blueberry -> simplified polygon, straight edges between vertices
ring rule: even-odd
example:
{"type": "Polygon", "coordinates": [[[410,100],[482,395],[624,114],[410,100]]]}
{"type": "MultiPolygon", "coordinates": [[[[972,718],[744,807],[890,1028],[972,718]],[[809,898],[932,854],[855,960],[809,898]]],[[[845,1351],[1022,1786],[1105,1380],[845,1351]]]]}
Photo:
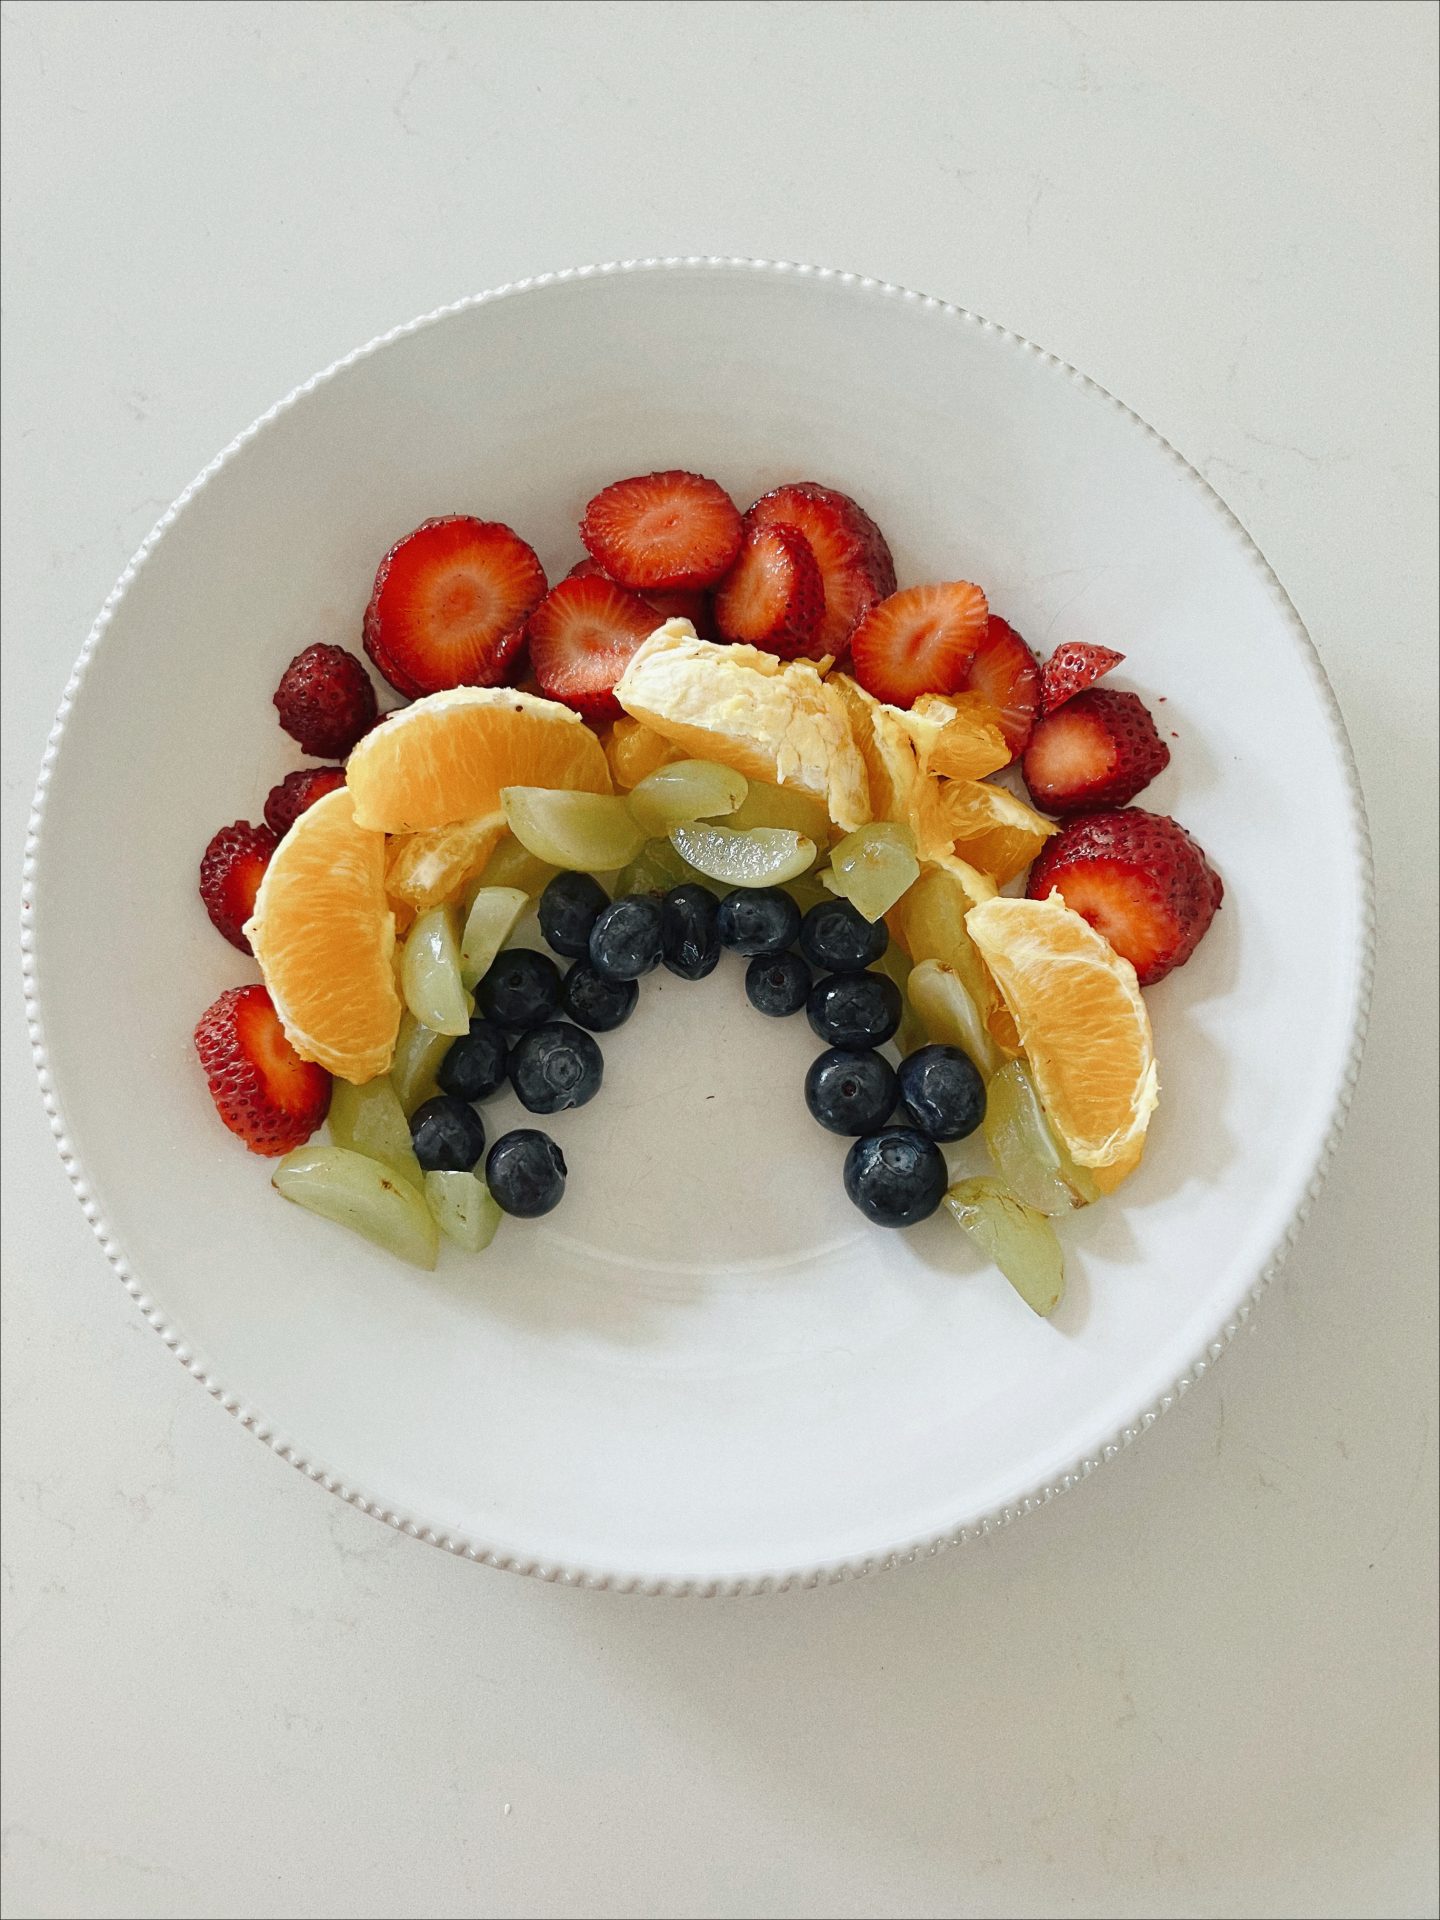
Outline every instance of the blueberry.
{"type": "Polygon", "coordinates": [[[559,1003],[560,973],[554,962],[547,956],[523,947],[502,951],[477,986],[476,999],[480,1012],[499,1025],[509,1029],[534,1027],[551,1018],[559,1003]]]}
{"type": "Polygon", "coordinates": [[[783,1017],[796,1013],[805,1005],[811,989],[811,973],[805,962],[797,953],[783,952],[775,955],[757,956],[750,961],[745,975],[745,990],[751,1005],[761,1012],[773,1017],[783,1017]]]}
{"type": "Polygon", "coordinates": [[[635,981],[612,981],[604,978],[584,959],[569,968],[562,985],[561,1008],[579,1025],[593,1032],[608,1032],[622,1025],[630,1016],[638,1002],[639,988],[635,981]]]}
{"type": "Polygon", "coordinates": [[[486,1186],[499,1207],[511,1216],[536,1217],[551,1211],[563,1197],[567,1171],[564,1157],[556,1143],[545,1132],[521,1128],[504,1134],[491,1148],[485,1167],[486,1186]]]}
{"type": "Polygon", "coordinates": [[[632,981],[655,969],[662,955],[662,911],[660,901],[649,894],[631,894],[616,900],[601,910],[591,930],[588,949],[590,963],[602,977],[612,981],[632,981]]]}
{"type": "Polygon", "coordinates": [[[725,948],[747,957],[778,954],[793,946],[799,934],[801,922],[799,908],[791,897],[778,888],[747,889],[737,888],[724,897],[719,910],[719,937],[725,948]]]}
{"type": "Polygon", "coordinates": [[[899,1027],[904,1003],[899,987],[888,976],[872,972],[833,974],[817,983],[808,997],[807,1014],[813,1030],[828,1046],[860,1050],[877,1047],[891,1039],[899,1027]]]}
{"type": "Polygon", "coordinates": [[[595,920],[610,900],[602,886],[589,874],[578,872],[561,872],[551,879],[541,894],[538,904],[538,916],[541,933],[553,951],[565,957],[576,958],[586,954],[590,932],[595,920]]]}
{"type": "Polygon", "coordinates": [[[466,1102],[486,1099],[498,1090],[506,1081],[508,1045],[506,1035],[498,1025],[478,1015],[470,1021],[469,1033],[457,1039],[447,1052],[436,1074],[437,1082],[444,1092],[466,1102]]]}
{"type": "Polygon", "coordinates": [[[441,1094],[422,1103],[411,1116],[409,1124],[413,1149],[423,1171],[468,1171],[474,1167],[484,1149],[485,1135],[482,1121],[469,1104],[449,1094],[441,1094]]]}
{"type": "Polygon", "coordinates": [[[509,1054],[510,1079],[516,1095],[529,1111],[548,1114],[586,1104],[599,1091],[603,1072],[603,1055],[591,1035],[565,1022],[551,1022],[522,1034],[509,1054]]]}
{"type": "Polygon", "coordinates": [[[805,1080],[805,1098],[811,1115],[832,1133],[855,1136],[873,1133],[884,1127],[894,1110],[897,1098],[897,1077],[893,1066],[877,1052],[833,1048],[817,1056],[805,1080]]]}
{"type": "Polygon", "coordinates": [[[879,1226],[898,1228],[918,1224],[937,1209],[949,1183],[946,1162],[937,1145],[922,1133],[904,1128],[889,1128],[857,1139],[847,1154],[844,1167],[844,1185],[851,1200],[870,1221],[879,1226]]]}
{"type": "Polygon", "coordinates": [[[834,973],[860,972],[882,957],[888,945],[888,931],[883,919],[873,923],[865,919],[849,901],[838,898],[815,905],[805,914],[799,932],[799,947],[814,967],[834,973]]]}
{"type": "Polygon", "coordinates": [[[937,1141],[955,1141],[970,1135],[983,1122],[987,1097],[983,1078],[968,1055],[953,1045],[929,1044],[908,1055],[899,1068],[899,1088],[907,1116],[919,1129],[937,1141]]]}
{"type": "Polygon", "coordinates": [[[714,895],[704,886],[688,883],[669,889],[662,901],[662,949],[664,966],[682,979],[699,980],[711,973],[719,963],[721,948],[717,926],[718,906],[714,895]]]}

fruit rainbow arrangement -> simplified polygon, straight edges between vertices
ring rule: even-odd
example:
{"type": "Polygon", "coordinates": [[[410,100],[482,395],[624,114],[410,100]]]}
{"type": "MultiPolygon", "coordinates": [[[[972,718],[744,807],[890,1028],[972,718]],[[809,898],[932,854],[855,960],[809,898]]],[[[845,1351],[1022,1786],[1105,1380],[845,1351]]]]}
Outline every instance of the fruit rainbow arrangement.
{"type": "Polygon", "coordinates": [[[320,765],[291,773],[266,798],[263,826],[239,822],[216,833],[200,861],[200,895],[218,932],[257,961],[264,982],[226,991],[199,1020],[194,1039],[219,1117],[253,1152],[275,1157],[278,1192],[425,1268],[435,1265],[441,1233],[472,1253],[490,1244],[502,1215],[543,1216],[562,1200],[567,1164],[548,1132],[523,1126],[489,1142],[479,1107],[506,1087],[540,1118],[587,1103],[602,1087],[601,1035],[628,1021],[650,970],[700,981],[731,951],[745,959],[744,992],[760,1016],[805,1016],[821,1044],[802,1094],[819,1125],[849,1140],[842,1184],[873,1224],[904,1229],[946,1206],[1038,1313],[1051,1313],[1064,1291],[1056,1217],[1109,1195],[1139,1164],[1159,1087],[1144,989],[1189,959],[1220,903],[1222,883],[1182,826],[1132,804],[1170,755],[1140,696],[1103,683],[1123,657],[1105,646],[1063,642],[1043,665],[973,582],[900,587],[882,531],[850,496],[810,481],[779,486],[742,513],[714,480],[673,470],[619,481],[590,500],[579,525],[586,556],[552,587],[533,549],[506,525],[456,514],[424,522],[381,560],[362,628],[369,661],[409,704],[381,713],[364,662],[336,644],[307,646],[273,693],[282,728],[320,765]],[[952,1181],[943,1146],[982,1131],[994,1172],[952,1181]],[[514,942],[534,908],[547,952],[514,942]]]}

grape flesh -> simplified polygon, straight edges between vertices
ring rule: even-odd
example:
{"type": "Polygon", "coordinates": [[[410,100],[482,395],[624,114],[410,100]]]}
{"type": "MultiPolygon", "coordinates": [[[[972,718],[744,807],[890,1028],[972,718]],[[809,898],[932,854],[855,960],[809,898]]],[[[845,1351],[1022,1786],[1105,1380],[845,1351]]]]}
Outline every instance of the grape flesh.
{"type": "Polygon", "coordinates": [[[332,1143],[385,1164],[418,1187],[421,1181],[421,1170],[413,1152],[406,1113],[388,1075],[357,1086],[337,1078],[333,1084],[328,1120],[332,1143]]]}
{"type": "Polygon", "coordinates": [[[1059,1215],[1100,1198],[1091,1172],[1078,1166],[1054,1134],[1033,1083],[1022,1062],[1008,1062],[989,1078],[983,1132],[997,1171],[1014,1194],[1027,1205],[1046,1215],[1059,1215]]]}
{"type": "Polygon", "coordinates": [[[742,774],[712,761],[684,760],[664,765],[643,778],[630,793],[627,803],[634,819],[648,836],[666,835],[676,826],[733,814],[745,799],[748,783],[742,774]]]}
{"type": "Polygon", "coordinates": [[[473,894],[466,916],[459,946],[460,974],[463,986],[471,992],[489,968],[529,904],[529,895],[519,887],[481,887],[473,894]]]}
{"type": "Polygon", "coordinates": [[[894,822],[875,821],[845,836],[831,848],[830,867],[823,881],[829,890],[850,901],[865,918],[876,923],[909,890],[920,874],[911,830],[894,822]]]}
{"type": "Polygon", "coordinates": [[[1063,1255],[1052,1224],[1045,1215],[1025,1205],[998,1180],[987,1176],[958,1181],[946,1194],[945,1203],[961,1227],[976,1240],[1034,1312],[1043,1317],[1050,1315],[1062,1299],[1065,1285],[1063,1255]]]}
{"type": "Polygon", "coordinates": [[[807,836],[785,829],[758,828],[743,832],[712,824],[677,827],[670,834],[671,844],[683,859],[705,876],[731,886],[778,886],[803,874],[816,859],[816,843],[807,836]]]}
{"type": "Polygon", "coordinates": [[[648,836],[635,821],[624,798],[583,792],[530,787],[503,788],[500,799],[512,833],[533,856],[558,868],[595,873],[615,871],[637,857],[648,836]]]}
{"type": "Polygon", "coordinates": [[[391,1065],[390,1080],[403,1111],[408,1116],[417,1107],[440,1091],[436,1075],[453,1041],[453,1036],[433,1030],[424,1025],[407,1009],[402,1015],[391,1065]]]}
{"type": "Polygon", "coordinates": [[[387,1166],[344,1147],[308,1144],[287,1154],[277,1165],[271,1183],[289,1201],[353,1231],[406,1262],[428,1270],[435,1267],[439,1240],[436,1224],[420,1190],[387,1166]]]}
{"type": "Polygon", "coordinates": [[[464,1251],[479,1252],[491,1244],[503,1215],[482,1179],[472,1172],[433,1171],[424,1175],[424,1196],[430,1212],[441,1231],[464,1251]]]}
{"type": "Polygon", "coordinates": [[[452,909],[442,904],[418,916],[406,937],[400,971],[402,996],[414,1017],[434,1032],[455,1036],[468,1031],[470,1008],[461,973],[461,957],[452,909]]]}

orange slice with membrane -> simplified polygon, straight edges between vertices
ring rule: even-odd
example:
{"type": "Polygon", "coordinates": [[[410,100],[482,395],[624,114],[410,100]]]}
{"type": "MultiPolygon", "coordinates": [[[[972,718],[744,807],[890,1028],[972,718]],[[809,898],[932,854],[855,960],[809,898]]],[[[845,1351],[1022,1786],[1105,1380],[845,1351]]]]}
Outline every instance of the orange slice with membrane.
{"type": "Polygon", "coordinates": [[[995,708],[978,692],[969,691],[946,695],[923,694],[908,712],[900,714],[920,761],[921,771],[958,779],[978,780],[1008,765],[1012,756],[995,708]]]}
{"type": "Polygon", "coordinates": [[[1158,1079],[1150,1023],[1133,967],[1054,893],[1045,901],[998,897],[969,909],[965,925],[1010,1009],[1046,1114],[1077,1164],[1096,1170],[1107,1191],[1138,1164],[1151,1114],[1158,1102],[1158,1079]]]}
{"type": "Polygon", "coordinates": [[[923,857],[932,859],[951,853],[991,877],[1001,887],[1031,865],[1047,838],[1057,831],[1054,824],[1004,787],[974,779],[939,779],[927,776],[919,792],[915,816],[917,845],[923,857]]]}
{"type": "Polygon", "coordinates": [[[604,740],[604,748],[614,785],[619,790],[627,792],[660,767],[685,757],[683,750],[643,723],[625,714],[614,722],[604,740]]]}
{"type": "Polygon", "coordinates": [[[388,1070],[402,1008],[394,974],[395,923],[385,893],[386,844],[382,834],[359,825],[348,787],[325,796],[299,816],[278,847],[265,873],[246,932],[287,1036],[298,1053],[350,1082],[364,1082],[388,1070]]]}
{"type": "Polygon", "coordinates": [[[360,826],[390,834],[411,833],[477,819],[500,809],[500,788],[513,785],[579,789],[609,794],[611,776],[599,741],[576,713],[561,704],[508,687],[479,688],[466,686],[431,695],[397,711],[358,742],[347,763],[347,784],[354,798],[355,817],[360,826]]]}
{"type": "Polygon", "coordinates": [[[456,898],[466,885],[482,872],[508,828],[503,812],[497,811],[478,818],[399,837],[390,841],[386,883],[392,903],[400,902],[418,912],[456,898]]]}
{"type": "Polygon", "coordinates": [[[916,965],[931,959],[957,972],[979,1011],[987,1031],[1003,1054],[1013,1056],[1019,1052],[1019,1039],[1012,1016],[967,929],[966,916],[972,907],[996,897],[994,882],[959,858],[944,856],[939,860],[925,863],[918,879],[885,918],[892,935],[916,965]]]}

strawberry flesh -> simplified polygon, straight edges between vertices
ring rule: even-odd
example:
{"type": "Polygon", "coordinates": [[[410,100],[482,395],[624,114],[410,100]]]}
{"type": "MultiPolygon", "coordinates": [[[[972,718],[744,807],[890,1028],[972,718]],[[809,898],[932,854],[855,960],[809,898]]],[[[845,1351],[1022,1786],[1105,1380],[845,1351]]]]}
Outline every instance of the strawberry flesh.
{"type": "Polygon", "coordinates": [[[287,1038],[265,986],[255,985],[227,991],[203,1014],[194,1032],[195,1046],[221,1121],[256,1154],[280,1156],[305,1142],[325,1119],[330,1100],[331,1076],[321,1067],[301,1059],[287,1038]]]}
{"type": "Polygon", "coordinates": [[[1037,724],[1023,758],[1024,778],[1036,803],[1053,814],[1066,815],[1123,807],[1168,765],[1170,754],[1143,702],[1133,693],[1093,687],[1071,699],[1037,724]]]}
{"type": "Polygon", "coordinates": [[[271,789],[264,804],[265,821],[277,839],[282,838],[298,816],[319,800],[346,783],[344,767],[320,767],[292,772],[271,789]]]}
{"type": "Polygon", "coordinates": [[[1049,842],[1031,870],[1026,890],[1032,899],[1045,899],[1054,890],[1133,964],[1141,986],[1150,986],[1190,958],[1222,902],[1223,885],[1196,841],[1173,820],[1135,807],[1087,815],[1069,824],[1049,842]]]}
{"type": "MultiPolygon", "coordinates": [[[[653,589],[640,596],[654,611],[657,617],[657,625],[671,618],[687,619],[695,629],[698,637],[714,640],[719,638],[714,616],[713,596],[708,592],[696,589],[653,589]]],[[[588,556],[570,569],[568,578],[608,577],[596,561],[588,556]]]]}
{"type": "Polygon", "coordinates": [[[849,639],[856,680],[875,698],[906,709],[922,694],[944,694],[961,688],[987,630],[988,612],[984,593],[971,582],[958,581],[915,586],[891,595],[866,611],[849,639]]]}
{"type": "Polygon", "coordinates": [[[495,686],[512,678],[524,646],[526,620],[546,592],[546,576],[534,551],[507,526],[459,514],[427,521],[394,545],[381,562],[364,622],[364,646],[379,670],[396,690],[412,698],[462,685],[495,686]]]}
{"type": "Polygon", "coordinates": [[[849,495],[813,482],[788,483],[764,495],[751,506],[745,518],[748,528],[778,524],[794,528],[806,539],[820,572],[824,593],[824,610],[807,651],[816,656],[842,657],[858,620],[873,606],[895,592],[897,583],[893,559],[887,541],[875,521],[849,495]]]}
{"type": "Polygon", "coordinates": [[[596,571],[588,574],[573,573],[550,591],[529,620],[530,663],[542,692],[596,722],[617,718],[621,711],[613,691],[634,653],[659,625],[654,607],[596,571]]]}
{"type": "Polygon", "coordinates": [[[1047,715],[1089,687],[1124,661],[1125,655],[1112,649],[1071,640],[1056,647],[1041,669],[1041,711],[1047,715]]]}
{"type": "Polygon", "coordinates": [[[333,644],[317,643],[305,648],[288,665],[272,698],[282,726],[306,753],[321,757],[344,757],[376,721],[377,705],[374,689],[362,662],[352,653],[333,644]]]}
{"type": "Polygon", "coordinates": [[[722,578],[732,565],[740,548],[742,529],[739,511],[716,481],[682,470],[670,470],[618,481],[595,496],[585,509],[579,530],[586,549],[611,580],[634,591],[708,588],[722,578]]]}
{"type": "Polygon", "coordinates": [[[750,644],[789,660],[809,651],[825,609],[824,588],[819,568],[804,534],[782,522],[748,526],[738,560],[715,594],[715,614],[721,636],[727,641],[750,644]]]}
{"type": "Polygon", "coordinates": [[[991,614],[986,632],[957,691],[978,692],[994,709],[1013,758],[1021,754],[1030,740],[1041,700],[1041,671],[1034,655],[1020,635],[1005,620],[991,614]]]}
{"type": "Polygon", "coordinates": [[[211,838],[201,859],[199,874],[199,892],[211,921],[224,938],[245,954],[253,951],[242,929],[253,911],[256,894],[279,840],[271,828],[241,821],[221,829],[211,838]]]}

